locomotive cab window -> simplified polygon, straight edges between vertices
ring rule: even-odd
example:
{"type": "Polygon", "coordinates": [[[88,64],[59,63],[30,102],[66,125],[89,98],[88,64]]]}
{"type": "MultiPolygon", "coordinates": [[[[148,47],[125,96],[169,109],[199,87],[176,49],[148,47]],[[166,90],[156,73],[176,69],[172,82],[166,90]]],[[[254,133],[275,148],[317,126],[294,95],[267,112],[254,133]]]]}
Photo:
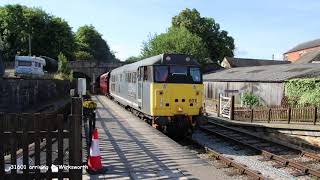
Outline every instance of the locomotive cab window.
{"type": "Polygon", "coordinates": [[[164,66],[160,65],[159,67],[158,65],[153,67],[154,77],[154,82],[165,83],[184,83],[188,84],[193,83],[202,83],[201,73],[200,68],[196,67],[184,66],[170,65],[172,66],[164,66]]]}
{"type": "Polygon", "coordinates": [[[190,74],[194,82],[201,82],[201,77],[200,68],[198,68],[190,67],[190,74]]]}
{"type": "Polygon", "coordinates": [[[168,77],[168,66],[154,66],[154,70],[155,80],[157,82],[166,82],[168,77]]]}

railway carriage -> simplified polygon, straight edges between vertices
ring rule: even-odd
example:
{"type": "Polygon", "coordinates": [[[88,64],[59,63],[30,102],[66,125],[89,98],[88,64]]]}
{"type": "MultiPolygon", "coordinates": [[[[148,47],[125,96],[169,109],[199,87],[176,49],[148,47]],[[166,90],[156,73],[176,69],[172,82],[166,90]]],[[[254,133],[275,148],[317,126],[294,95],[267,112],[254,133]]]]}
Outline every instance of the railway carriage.
{"type": "Polygon", "coordinates": [[[114,69],[109,74],[110,78],[109,85],[110,96],[125,106],[130,108],[136,112],[141,116],[147,117],[155,127],[168,131],[180,133],[187,132],[191,126],[200,121],[203,109],[202,104],[203,88],[202,75],[200,66],[194,58],[190,56],[182,54],[163,54],[152,57],[114,69]]]}
{"type": "Polygon", "coordinates": [[[104,74],[102,74],[99,78],[99,89],[101,94],[106,95],[108,96],[109,94],[109,72],[108,72],[104,74]]]}

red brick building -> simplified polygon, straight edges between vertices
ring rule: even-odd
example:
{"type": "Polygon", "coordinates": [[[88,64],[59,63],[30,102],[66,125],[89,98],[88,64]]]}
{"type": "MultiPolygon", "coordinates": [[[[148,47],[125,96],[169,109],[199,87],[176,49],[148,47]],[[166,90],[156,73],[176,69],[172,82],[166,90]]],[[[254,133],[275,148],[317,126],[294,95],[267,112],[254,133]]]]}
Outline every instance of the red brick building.
{"type": "Polygon", "coordinates": [[[309,52],[314,51],[320,51],[320,39],[315,39],[317,40],[314,40],[306,42],[299,44],[283,54],[284,61],[285,60],[293,62],[297,60],[303,55],[309,52]]]}

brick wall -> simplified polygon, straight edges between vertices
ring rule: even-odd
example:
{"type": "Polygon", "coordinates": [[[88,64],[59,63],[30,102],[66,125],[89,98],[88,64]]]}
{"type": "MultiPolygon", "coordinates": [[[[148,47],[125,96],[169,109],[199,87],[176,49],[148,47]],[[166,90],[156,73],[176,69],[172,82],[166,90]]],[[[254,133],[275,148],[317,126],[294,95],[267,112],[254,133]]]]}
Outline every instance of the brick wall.
{"type": "Polygon", "coordinates": [[[297,51],[284,54],[284,59],[288,59],[286,60],[293,62],[300,58],[300,54],[301,54],[311,51],[311,50],[320,49],[320,47],[314,47],[312,48],[306,49],[297,51]],[[288,57],[285,57],[286,56],[288,57]]]}

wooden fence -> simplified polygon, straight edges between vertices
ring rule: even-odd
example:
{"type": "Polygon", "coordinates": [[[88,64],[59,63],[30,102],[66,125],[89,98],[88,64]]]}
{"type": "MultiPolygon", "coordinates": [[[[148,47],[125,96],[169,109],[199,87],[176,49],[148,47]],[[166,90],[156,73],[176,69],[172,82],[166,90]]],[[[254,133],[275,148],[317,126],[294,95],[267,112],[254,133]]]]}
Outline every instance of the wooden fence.
{"type": "MultiPolygon", "coordinates": [[[[232,120],[244,121],[249,122],[256,122],[279,123],[294,123],[311,124],[316,125],[320,120],[320,111],[318,107],[305,107],[301,106],[291,107],[257,107],[253,108],[239,107],[235,107],[234,98],[233,96],[229,97],[224,97],[220,96],[220,100],[218,104],[216,109],[218,110],[217,115],[219,116],[226,117],[232,120]],[[222,116],[221,108],[222,104],[225,109],[228,109],[230,114],[227,116],[222,116]],[[227,99],[229,103],[225,103],[222,99],[227,99]],[[225,107],[228,104],[229,108],[225,107]]],[[[211,106],[210,108],[215,108],[211,106]]]]}
{"type": "Polygon", "coordinates": [[[260,122],[266,122],[270,123],[275,122],[296,123],[299,123],[312,124],[316,125],[320,113],[317,107],[311,107],[287,108],[283,108],[280,107],[276,108],[251,108],[253,109],[245,108],[235,108],[234,112],[234,119],[237,120],[241,121],[260,122]]]}
{"type": "Polygon", "coordinates": [[[8,114],[0,113],[0,177],[6,179],[49,179],[56,178],[61,179],[65,178],[78,179],[82,179],[82,169],[67,169],[57,168],[57,171],[52,171],[52,165],[81,166],[82,162],[81,124],[82,117],[79,113],[82,107],[81,100],[77,98],[72,100],[72,109],[73,113],[67,117],[61,114],[42,114],[38,113],[32,114],[8,114]],[[20,158],[22,162],[17,162],[20,158]]]}

